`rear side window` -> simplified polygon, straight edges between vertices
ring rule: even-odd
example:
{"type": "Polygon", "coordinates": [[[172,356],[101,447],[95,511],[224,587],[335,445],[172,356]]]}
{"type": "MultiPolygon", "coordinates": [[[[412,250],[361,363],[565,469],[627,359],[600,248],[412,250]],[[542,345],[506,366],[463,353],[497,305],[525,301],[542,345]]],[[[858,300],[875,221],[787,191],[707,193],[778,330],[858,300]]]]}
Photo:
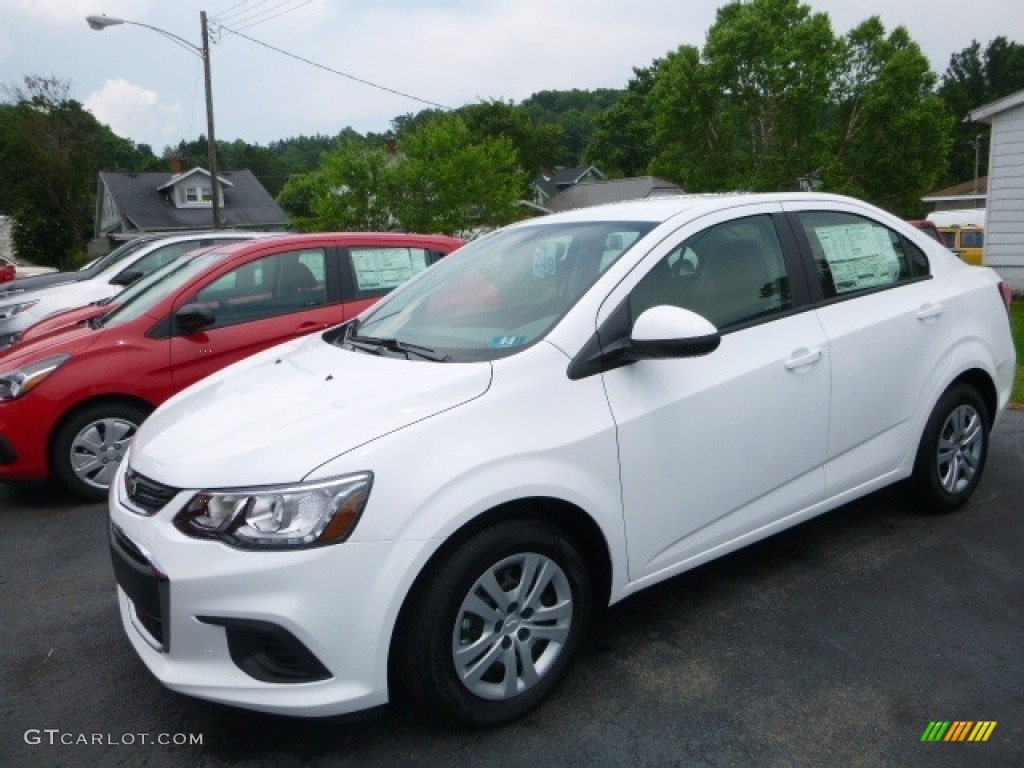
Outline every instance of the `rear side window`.
{"type": "Polygon", "coordinates": [[[372,247],[349,247],[349,252],[356,290],[360,297],[382,295],[400,285],[429,266],[434,259],[431,252],[422,248],[374,246],[372,247]]]}
{"type": "Polygon", "coordinates": [[[928,276],[930,272],[927,258],[922,250],[893,230],[873,220],[847,213],[816,211],[798,213],[798,218],[811,250],[825,297],[829,298],[873,290],[883,289],[928,276]]]}

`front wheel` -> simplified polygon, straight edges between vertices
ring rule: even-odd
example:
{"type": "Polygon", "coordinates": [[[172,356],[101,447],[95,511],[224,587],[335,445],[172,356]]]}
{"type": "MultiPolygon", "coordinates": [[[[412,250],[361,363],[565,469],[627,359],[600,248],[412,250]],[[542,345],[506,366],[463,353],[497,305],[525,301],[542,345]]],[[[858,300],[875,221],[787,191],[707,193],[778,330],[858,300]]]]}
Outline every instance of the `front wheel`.
{"type": "Polygon", "coordinates": [[[589,623],[592,599],[591,581],[583,558],[572,542],[554,528],[537,519],[501,522],[476,534],[441,559],[410,598],[410,616],[403,626],[399,664],[404,684],[419,705],[444,721],[470,725],[495,725],[513,720],[537,706],[553,689],[571,665],[589,623]]]}
{"type": "Polygon", "coordinates": [[[990,427],[987,409],[978,392],[968,384],[960,383],[946,391],[935,406],[924,431],[916,459],[913,480],[919,501],[929,511],[946,512],[953,511],[967,501],[979,483],[987,456],[990,427]]]}
{"type": "Polygon", "coordinates": [[[53,472],[63,485],[79,496],[96,500],[105,498],[118,465],[125,454],[139,426],[148,414],[148,410],[134,403],[120,402],[105,402],[88,406],[60,426],[54,436],[51,459],[53,472]]]}

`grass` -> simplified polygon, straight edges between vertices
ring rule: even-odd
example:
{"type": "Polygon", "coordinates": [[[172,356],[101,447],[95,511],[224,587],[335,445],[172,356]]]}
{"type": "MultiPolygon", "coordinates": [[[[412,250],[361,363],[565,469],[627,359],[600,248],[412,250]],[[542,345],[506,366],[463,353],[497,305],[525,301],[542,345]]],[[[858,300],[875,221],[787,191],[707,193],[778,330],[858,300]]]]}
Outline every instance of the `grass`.
{"type": "Polygon", "coordinates": [[[1022,357],[1024,353],[1024,299],[1018,298],[1011,303],[1011,329],[1017,354],[1017,363],[1015,381],[1011,401],[1011,406],[1024,408],[1024,361],[1022,357]]]}

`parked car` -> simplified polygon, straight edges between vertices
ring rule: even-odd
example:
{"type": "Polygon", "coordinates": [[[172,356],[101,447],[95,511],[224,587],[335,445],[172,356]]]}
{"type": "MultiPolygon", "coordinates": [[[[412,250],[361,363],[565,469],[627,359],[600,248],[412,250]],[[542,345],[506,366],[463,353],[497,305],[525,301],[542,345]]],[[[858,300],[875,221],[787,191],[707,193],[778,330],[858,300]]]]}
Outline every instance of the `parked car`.
{"type": "Polygon", "coordinates": [[[16,278],[14,282],[0,285],[0,302],[21,292],[90,279],[115,262],[127,257],[133,252],[147,243],[160,238],[156,236],[141,236],[128,241],[107,254],[92,261],[78,270],[70,271],[55,271],[47,273],[16,278]]]}
{"type": "Polygon", "coordinates": [[[388,290],[462,244],[457,238],[372,233],[269,237],[219,246],[183,256],[115,298],[116,310],[20,343],[0,354],[0,482],[55,478],[83,497],[103,498],[115,468],[140,423],[153,408],[184,387],[221,368],[272,345],[340,323],[369,306],[388,290]]]}
{"type": "Polygon", "coordinates": [[[233,242],[267,236],[271,233],[232,231],[216,231],[193,235],[184,235],[155,239],[145,243],[125,258],[110,264],[88,279],[52,285],[32,290],[21,291],[0,298],[0,349],[17,342],[21,332],[36,322],[62,310],[79,307],[114,296],[128,285],[191,250],[220,242],[233,242]]]}
{"type": "Polygon", "coordinates": [[[16,276],[16,269],[14,264],[0,256],[0,284],[10,282],[14,280],[16,276]]]}
{"type": "MultiPolygon", "coordinates": [[[[57,312],[37,322],[18,334],[12,343],[20,344],[41,337],[83,325],[116,309],[121,303],[134,300],[135,296],[147,290],[152,284],[163,280],[167,274],[179,268],[181,260],[192,258],[215,246],[211,246],[188,252],[178,259],[167,264],[146,276],[135,281],[128,287],[113,296],[93,302],[87,305],[57,312]]],[[[4,350],[0,347],[0,358],[4,350]]]]}
{"type": "Polygon", "coordinates": [[[469,244],[342,327],[268,349],[177,394],[144,422],[119,468],[109,497],[111,542],[122,622],[133,646],[155,676],[173,690],[223,703],[292,715],[332,715],[384,704],[399,684],[426,710],[445,720],[477,724],[503,723],[536,707],[568,671],[595,609],[892,483],[907,480],[930,511],[952,510],[967,501],[982,476],[991,429],[1009,398],[1016,360],[1008,322],[1008,291],[993,271],[967,266],[927,236],[875,207],[844,197],[791,193],[661,198],[588,208],[526,221],[469,244]]]}
{"type": "Polygon", "coordinates": [[[33,277],[55,273],[57,271],[55,267],[42,266],[14,258],[0,257],[0,265],[5,264],[12,264],[15,268],[15,279],[33,277]]]}
{"type": "Polygon", "coordinates": [[[938,228],[943,244],[959,256],[965,263],[981,266],[984,262],[984,228],[977,226],[953,226],[938,228]]]}
{"type": "Polygon", "coordinates": [[[924,219],[909,219],[908,223],[924,232],[930,237],[939,242],[943,242],[942,238],[936,225],[931,221],[924,219]]]}

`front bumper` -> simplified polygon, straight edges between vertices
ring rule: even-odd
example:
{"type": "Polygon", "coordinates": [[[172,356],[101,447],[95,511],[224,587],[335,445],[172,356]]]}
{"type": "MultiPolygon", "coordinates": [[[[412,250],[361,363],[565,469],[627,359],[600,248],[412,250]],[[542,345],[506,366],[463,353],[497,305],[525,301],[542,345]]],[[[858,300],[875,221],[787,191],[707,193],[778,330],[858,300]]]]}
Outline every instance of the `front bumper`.
{"type": "Polygon", "coordinates": [[[11,481],[29,481],[45,479],[49,474],[49,465],[47,453],[47,442],[53,427],[53,413],[57,408],[49,409],[47,402],[40,407],[34,392],[22,399],[0,403],[0,482],[11,481]]]}
{"type": "Polygon", "coordinates": [[[251,709],[289,715],[318,716],[345,714],[387,703],[387,661],[391,632],[400,603],[400,575],[420,552],[420,545],[398,542],[348,543],[292,552],[252,552],[233,549],[221,543],[188,538],[173,527],[173,517],[195,492],[180,491],[154,516],[142,516],[123,499],[125,462],[116,476],[110,495],[111,541],[122,622],[130,641],[151,672],[167,687],[192,696],[251,709]]]}

